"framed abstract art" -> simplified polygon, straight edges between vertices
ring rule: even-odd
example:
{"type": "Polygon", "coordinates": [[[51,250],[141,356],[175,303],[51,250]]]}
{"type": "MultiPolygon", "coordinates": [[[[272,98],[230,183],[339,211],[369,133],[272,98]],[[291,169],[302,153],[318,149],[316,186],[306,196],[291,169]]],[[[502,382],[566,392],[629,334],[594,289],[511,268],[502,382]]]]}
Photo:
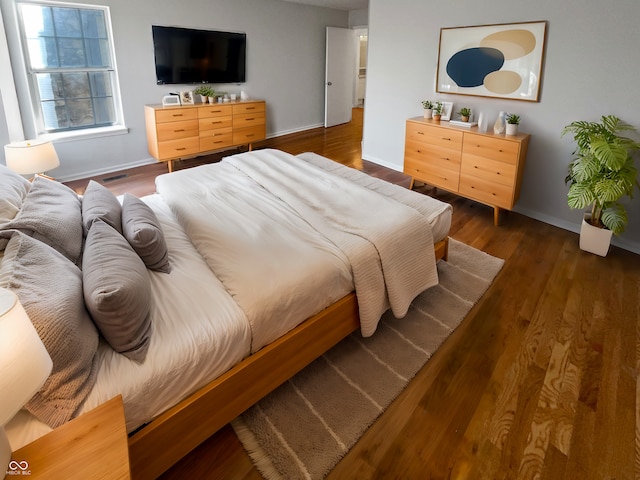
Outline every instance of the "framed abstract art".
{"type": "Polygon", "coordinates": [[[539,97],[544,57],[547,21],[444,28],[440,29],[440,36],[436,91],[440,93],[449,93],[533,101],[539,101],[539,97]]]}

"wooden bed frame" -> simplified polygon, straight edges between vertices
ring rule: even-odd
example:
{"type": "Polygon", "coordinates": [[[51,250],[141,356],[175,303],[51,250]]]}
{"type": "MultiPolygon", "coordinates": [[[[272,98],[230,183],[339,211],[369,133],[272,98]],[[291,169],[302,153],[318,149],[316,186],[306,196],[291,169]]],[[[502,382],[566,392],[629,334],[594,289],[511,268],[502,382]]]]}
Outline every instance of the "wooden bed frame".
{"type": "MultiPolygon", "coordinates": [[[[282,337],[245,359],[227,372],[168,410],[129,436],[129,453],[132,478],[136,480],[156,478],[217,431],[350,334],[359,328],[358,306],[355,293],[351,293],[309,319],[282,337]]],[[[448,256],[448,237],[434,245],[436,260],[442,259],[446,261],[448,256]]]]}

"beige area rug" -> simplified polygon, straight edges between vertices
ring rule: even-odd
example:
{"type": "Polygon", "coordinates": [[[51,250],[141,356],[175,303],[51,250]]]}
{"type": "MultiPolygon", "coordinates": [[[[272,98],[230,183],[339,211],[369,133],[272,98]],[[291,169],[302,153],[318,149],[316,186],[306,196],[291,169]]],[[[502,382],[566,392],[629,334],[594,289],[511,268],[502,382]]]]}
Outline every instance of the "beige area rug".
{"type": "Polygon", "coordinates": [[[365,339],[355,332],[232,422],[233,428],[258,469],[266,479],[323,479],[396,397],[458,325],[491,284],[505,262],[466,245],[450,239],[449,262],[438,262],[439,284],[415,298],[407,317],[397,320],[387,311],[374,335],[365,339]]]}

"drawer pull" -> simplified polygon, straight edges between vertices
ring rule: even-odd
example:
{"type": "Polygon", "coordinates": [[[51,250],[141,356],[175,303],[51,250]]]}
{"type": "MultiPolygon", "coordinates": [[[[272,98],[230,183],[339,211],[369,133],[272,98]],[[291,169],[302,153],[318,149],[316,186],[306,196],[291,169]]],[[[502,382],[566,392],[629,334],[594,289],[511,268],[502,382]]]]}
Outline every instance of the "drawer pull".
{"type": "Polygon", "coordinates": [[[176,151],[179,151],[186,150],[186,147],[182,147],[180,148],[176,148],[176,151]]]}
{"type": "Polygon", "coordinates": [[[254,118],[249,118],[245,119],[245,121],[253,121],[256,119],[254,118]]]}
{"type": "Polygon", "coordinates": [[[181,117],[184,115],[182,114],[172,114],[173,117],[181,117]]]}
{"type": "Polygon", "coordinates": [[[442,139],[447,141],[451,141],[451,138],[449,137],[442,137],[442,139]]]}
{"type": "Polygon", "coordinates": [[[244,136],[247,138],[252,137],[256,135],[254,134],[248,134],[244,136]]]}
{"type": "Polygon", "coordinates": [[[222,121],[212,121],[211,124],[218,124],[222,123],[222,121]]]}
{"type": "Polygon", "coordinates": [[[245,110],[255,110],[256,107],[245,107],[245,110]]]}
{"type": "Polygon", "coordinates": [[[174,130],[174,133],[184,132],[186,130],[182,129],[176,129],[178,130],[174,130]]]}
{"type": "Polygon", "coordinates": [[[417,131],[417,134],[420,135],[424,135],[424,132],[420,131],[417,131]]]}

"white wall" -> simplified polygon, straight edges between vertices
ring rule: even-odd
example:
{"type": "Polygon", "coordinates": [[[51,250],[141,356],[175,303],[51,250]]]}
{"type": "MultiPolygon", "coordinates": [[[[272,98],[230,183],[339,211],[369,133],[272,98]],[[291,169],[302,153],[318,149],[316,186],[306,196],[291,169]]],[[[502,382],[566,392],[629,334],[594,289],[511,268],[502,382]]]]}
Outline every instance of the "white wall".
{"type": "MultiPolygon", "coordinates": [[[[640,17],[640,3],[636,0],[618,0],[611,4],[586,0],[566,0],[560,9],[556,0],[543,0],[525,3],[506,0],[460,0],[448,3],[432,2],[369,0],[369,52],[363,146],[363,158],[399,170],[403,168],[405,120],[409,117],[421,115],[421,98],[434,98],[454,102],[454,107],[467,106],[490,115],[491,125],[499,110],[517,113],[522,117],[520,129],[533,135],[530,142],[521,195],[516,210],[524,214],[573,231],[579,230],[581,212],[570,210],[566,203],[567,188],[564,179],[574,146],[570,137],[560,138],[564,126],[574,120],[598,120],[601,115],[613,114],[640,129],[640,97],[638,85],[640,65],[637,61],[640,33],[637,22],[640,17]],[[540,103],[434,93],[440,28],[447,27],[532,21],[547,20],[546,60],[543,73],[540,103]]],[[[640,192],[636,190],[636,196],[629,204],[629,225],[625,233],[614,239],[613,243],[640,254],[640,192]]]]}
{"type": "MultiPolygon", "coordinates": [[[[324,114],[324,78],[325,26],[348,27],[348,12],[291,3],[279,0],[192,0],[183,3],[151,0],[82,0],[86,3],[110,6],[125,121],[130,133],[102,138],[55,142],[62,165],[51,173],[60,179],[67,180],[108,172],[153,161],[147,150],[143,105],[159,103],[165,93],[185,89],[185,86],[156,86],[151,24],[247,32],[247,83],[240,85],[216,85],[216,89],[231,92],[245,90],[254,98],[266,99],[267,105],[267,135],[275,135],[323,125],[324,114]]],[[[10,15],[12,0],[0,0],[10,51],[14,56],[17,32],[13,19],[10,15]]],[[[24,126],[30,139],[31,126],[24,126]]]]}

